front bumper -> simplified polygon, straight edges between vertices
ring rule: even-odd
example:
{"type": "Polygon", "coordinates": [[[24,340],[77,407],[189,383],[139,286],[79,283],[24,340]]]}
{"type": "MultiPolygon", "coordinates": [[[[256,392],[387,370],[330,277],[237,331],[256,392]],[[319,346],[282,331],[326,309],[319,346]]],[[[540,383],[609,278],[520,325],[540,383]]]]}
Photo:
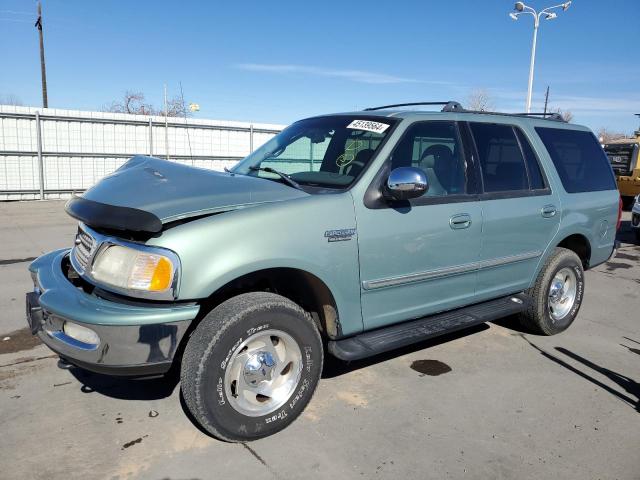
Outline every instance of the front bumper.
{"type": "Polygon", "coordinates": [[[166,372],[171,366],[175,352],[188,327],[199,311],[199,305],[169,305],[163,304],[133,305],[106,300],[93,294],[89,294],[72,284],[63,271],[63,264],[70,251],[66,249],[52,252],[39,257],[29,266],[34,282],[34,291],[27,294],[26,304],[28,321],[33,333],[52,350],[71,363],[92,371],[116,375],[152,375],[166,372]],[[97,344],[80,342],[63,332],[63,322],[72,322],[94,331],[100,337],[97,344]]]}

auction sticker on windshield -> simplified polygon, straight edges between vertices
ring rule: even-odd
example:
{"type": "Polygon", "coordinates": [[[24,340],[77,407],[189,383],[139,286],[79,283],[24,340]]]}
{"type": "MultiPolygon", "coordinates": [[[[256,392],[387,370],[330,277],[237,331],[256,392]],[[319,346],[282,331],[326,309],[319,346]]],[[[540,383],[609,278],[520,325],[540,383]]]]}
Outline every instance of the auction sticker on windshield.
{"type": "Polygon", "coordinates": [[[352,129],[363,130],[372,132],[377,133],[382,133],[390,126],[384,123],[366,120],[353,120],[346,128],[352,129]]]}

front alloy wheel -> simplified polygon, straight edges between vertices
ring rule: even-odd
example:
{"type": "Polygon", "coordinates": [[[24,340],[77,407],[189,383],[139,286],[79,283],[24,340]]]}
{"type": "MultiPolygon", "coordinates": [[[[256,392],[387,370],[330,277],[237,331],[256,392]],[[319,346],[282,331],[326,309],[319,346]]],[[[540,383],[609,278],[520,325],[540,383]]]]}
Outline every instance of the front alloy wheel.
{"type": "Polygon", "coordinates": [[[253,417],[263,416],[275,411],[283,405],[291,395],[299,383],[303,367],[302,356],[298,343],[288,334],[280,330],[266,330],[250,337],[241,344],[232,355],[224,378],[225,392],[232,407],[241,414],[253,417]]]}
{"type": "Polygon", "coordinates": [[[255,292],[236,296],[222,303],[204,317],[189,339],[184,353],[181,370],[181,389],[186,405],[196,421],[213,436],[228,441],[249,441],[273,434],[289,425],[304,410],[315,390],[322,370],[323,354],[321,338],[312,318],[296,304],[281,296],[265,292],[255,292]]]}

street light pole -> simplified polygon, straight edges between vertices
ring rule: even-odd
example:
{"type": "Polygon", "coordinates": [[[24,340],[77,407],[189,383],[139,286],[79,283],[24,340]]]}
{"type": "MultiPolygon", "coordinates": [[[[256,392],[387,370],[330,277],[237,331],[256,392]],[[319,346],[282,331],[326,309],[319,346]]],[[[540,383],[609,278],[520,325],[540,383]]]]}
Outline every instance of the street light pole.
{"type": "Polygon", "coordinates": [[[530,113],[532,97],[533,80],[534,74],[535,63],[535,59],[537,40],[537,36],[539,25],[539,18],[540,17],[536,16],[534,22],[534,28],[532,46],[531,53],[527,95],[526,104],[526,113],[530,113]]]}
{"type": "Polygon", "coordinates": [[[515,12],[512,12],[508,15],[514,20],[518,20],[519,16],[523,14],[529,14],[533,16],[534,20],[534,28],[530,64],[527,95],[526,102],[526,113],[530,113],[532,98],[533,81],[534,75],[535,60],[537,40],[537,36],[541,18],[543,17],[547,20],[551,20],[557,18],[557,13],[552,11],[560,8],[565,12],[571,4],[571,1],[546,8],[539,12],[520,1],[515,4],[514,8],[515,12]]]}

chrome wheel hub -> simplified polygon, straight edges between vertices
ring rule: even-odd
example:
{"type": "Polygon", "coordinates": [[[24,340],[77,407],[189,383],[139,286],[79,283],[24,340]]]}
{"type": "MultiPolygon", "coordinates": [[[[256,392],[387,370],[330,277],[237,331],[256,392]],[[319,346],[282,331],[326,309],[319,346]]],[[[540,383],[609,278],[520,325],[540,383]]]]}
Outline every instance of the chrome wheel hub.
{"type": "Polygon", "coordinates": [[[253,387],[257,386],[264,381],[271,381],[273,376],[273,370],[276,363],[272,354],[267,351],[259,351],[258,353],[251,355],[245,364],[243,370],[244,379],[247,384],[253,387]]]}
{"type": "Polygon", "coordinates": [[[556,273],[551,282],[548,295],[548,306],[551,319],[554,321],[560,320],[567,316],[575,304],[577,288],[577,281],[575,273],[571,268],[563,268],[556,273]]]}
{"type": "Polygon", "coordinates": [[[224,385],[226,396],[231,406],[241,414],[254,417],[266,415],[280,408],[291,396],[299,382],[303,366],[301,350],[296,341],[288,334],[279,330],[265,330],[250,336],[237,347],[230,358],[224,377],[224,385]]]}

